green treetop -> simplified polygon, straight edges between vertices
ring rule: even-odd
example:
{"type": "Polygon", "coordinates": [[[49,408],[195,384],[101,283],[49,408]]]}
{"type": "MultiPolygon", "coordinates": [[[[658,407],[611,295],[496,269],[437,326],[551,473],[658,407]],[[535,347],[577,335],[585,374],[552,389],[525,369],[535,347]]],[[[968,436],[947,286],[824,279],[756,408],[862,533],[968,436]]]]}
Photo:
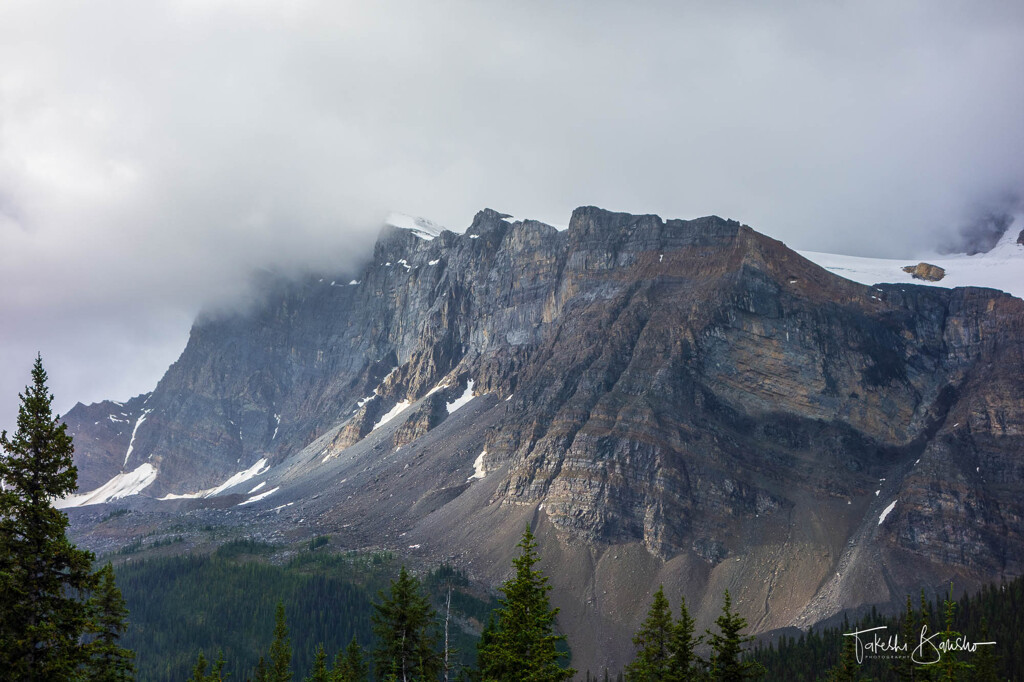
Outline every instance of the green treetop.
{"type": "Polygon", "coordinates": [[[504,595],[495,625],[478,650],[480,671],[484,682],[558,682],[572,678],[576,671],[561,665],[562,653],[557,650],[557,644],[565,640],[564,636],[556,635],[554,629],[558,609],[550,606],[548,593],[551,589],[546,578],[535,566],[539,560],[536,550],[537,544],[528,525],[520,543],[521,555],[513,561],[516,573],[500,588],[504,595]]]}
{"type": "Polygon", "coordinates": [[[51,411],[52,396],[48,391],[41,358],[37,357],[32,372],[32,383],[21,396],[16,432],[10,438],[5,430],[1,434],[0,485],[0,667],[9,678],[28,681],[69,679],[87,659],[81,636],[87,631],[89,610],[83,600],[97,582],[91,568],[93,553],[75,548],[66,537],[68,517],[53,506],[53,501],[75,491],[78,473],[72,462],[73,446],[64,424],[51,411]]]}

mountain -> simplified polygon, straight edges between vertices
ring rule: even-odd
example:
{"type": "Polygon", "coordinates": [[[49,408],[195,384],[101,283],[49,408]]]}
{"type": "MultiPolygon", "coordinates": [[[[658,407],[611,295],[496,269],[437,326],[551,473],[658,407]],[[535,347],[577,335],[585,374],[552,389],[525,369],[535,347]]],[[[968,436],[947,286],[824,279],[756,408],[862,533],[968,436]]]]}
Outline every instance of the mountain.
{"type": "Polygon", "coordinates": [[[725,588],[756,632],[813,624],[849,608],[898,603],[908,591],[955,581],[959,588],[1023,573],[1024,545],[1024,300],[996,290],[893,284],[868,286],[840,277],[749,227],[713,216],[686,221],[581,207],[564,230],[484,209],[463,235],[415,223],[385,227],[363,271],[279,282],[249,311],[196,321],[186,349],[152,392],[126,403],[77,406],[65,417],[74,435],[83,493],[65,500],[78,541],[100,551],[172,530],[193,545],[239,535],[265,540],[295,540],[325,534],[351,548],[388,548],[414,561],[449,561],[492,586],[504,578],[524,523],[533,523],[578,668],[620,667],[631,655],[630,637],[659,583],[674,601],[683,593],[703,626],[714,620],[725,588]],[[133,512],[110,516],[110,503],[133,512]]]}

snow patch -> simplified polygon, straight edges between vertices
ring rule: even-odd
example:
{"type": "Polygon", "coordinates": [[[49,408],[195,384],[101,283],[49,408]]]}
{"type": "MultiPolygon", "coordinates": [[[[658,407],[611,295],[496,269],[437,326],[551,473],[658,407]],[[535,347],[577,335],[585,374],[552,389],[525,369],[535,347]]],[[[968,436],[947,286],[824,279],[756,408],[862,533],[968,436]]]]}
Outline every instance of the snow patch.
{"type": "Polygon", "coordinates": [[[262,458],[249,468],[233,475],[221,484],[215,487],[190,493],[174,494],[173,492],[157,499],[163,501],[181,499],[196,499],[214,496],[229,488],[244,482],[262,474],[269,470],[266,459],[262,458]]]}
{"type": "Polygon", "coordinates": [[[408,263],[406,259],[401,259],[397,261],[397,263],[403,266],[407,271],[411,269],[411,267],[408,263]]]}
{"type": "Polygon", "coordinates": [[[379,428],[396,417],[408,407],[412,404],[406,400],[398,403],[376,423],[371,431],[379,428]]]}
{"type": "Polygon", "coordinates": [[[469,238],[472,239],[478,239],[480,235],[475,235],[475,234],[473,235],[469,235],[469,238]]]}
{"type": "Polygon", "coordinates": [[[436,260],[432,260],[428,261],[428,265],[431,266],[433,266],[437,265],[440,261],[440,259],[434,259],[436,260]]]}
{"type": "Polygon", "coordinates": [[[502,220],[511,224],[527,222],[527,220],[540,223],[547,226],[552,227],[558,231],[564,231],[568,229],[568,227],[564,225],[558,225],[534,219],[513,217],[514,216],[507,216],[502,218],[502,220]]]}
{"type": "Polygon", "coordinates": [[[350,287],[352,285],[358,285],[360,282],[357,280],[354,279],[349,282],[350,287]]]}
{"type": "Polygon", "coordinates": [[[447,410],[450,415],[457,410],[470,402],[474,398],[473,389],[474,383],[472,379],[467,381],[467,386],[463,394],[452,402],[446,404],[447,410]]]}
{"type": "Polygon", "coordinates": [[[247,494],[252,494],[264,487],[266,485],[266,481],[262,482],[261,482],[251,489],[247,494]]]}
{"type": "Polygon", "coordinates": [[[137,494],[154,482],[157,476],[158,471],[152,464],[144,463],[131,472],[123,472],[116,475],[104,485],[92,491],[63,498],[55,501],[54,506],[59,509],[103,503],[137,494]]]}
{"type": "Polygon", "coordinates": [[[123,466],[126,466],[129,458],[132,453],[135,439],[138,429],[145,420],[148,414],[152,412],[152,409],[144,409],[137,421],[133,429],[129,444],[124,461],[123,466]]]}
{"type": "Polygon", "coordinates": [[[466,480],[469,482],[475,479],[483,479],[486,475],[486,471],[484,465],[484,459],[488,453],[484,449],[477,457],[474,462],[474,473],[466,480]]]}
{"type": "Polygon", "coordinates": [[[430,241],[439,236],[445,228],[444,227],[424,218],[411,216],[399,213],[392,212],[385,218],[385,224],[402,229],[410,230],[417,238],[426,241],[430,241]]]}
{"type": "Polygon", "coordinates": [[[281,414],[275,414],[274,416],[276,423],[274,431],[272,436],[272,440],[276,439],[276,435],[278,434],[279,427],[281,420],[281,414]]]}
{"type": "Polygon", "coordinates": [[[878,525],[881,525],[884,520],[894,508],[896,504],[896,500],[895,500],[887,506],[881,513],[879,518],[878,525]]]}
{"type": "Polygon", "coordinates": [[[280,489],[278,486],[272,489],[254,496],[240,503],[236,506],[240,506],[252,503],[257,502],[264,499],[280,489]]]}
{"type": "Polygon", "coordinates": [[[262,458],[249,468],[233,475],[221,484],[211,489],[204,497],[214,496],[234,486],[249,480],[264,473],[269,469],[266,458],[262,458]]]}

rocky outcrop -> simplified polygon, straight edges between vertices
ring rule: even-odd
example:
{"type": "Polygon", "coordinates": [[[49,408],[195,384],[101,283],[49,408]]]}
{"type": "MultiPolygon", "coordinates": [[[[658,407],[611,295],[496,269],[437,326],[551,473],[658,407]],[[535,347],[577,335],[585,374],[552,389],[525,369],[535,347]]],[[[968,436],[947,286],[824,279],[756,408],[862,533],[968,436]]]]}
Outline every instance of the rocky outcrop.
{"type": "Polygon", "coordinates": [[[945,275],[945,270],[938,266],[923,262],[916,265],[904,266],[903,271],[911,274],[913,278],[928,281],[940,281],[945,275]]]}
{"type": "MultiPolygon", "coordinates": [[[[748,226],[716,217],[685,221],[583,208],[575,210],[566,231],[482,210],[464,236],[445,231],[429,242],[401,228],[384,230],[363,272],[281,284],[250,312],[197,322],[186,350],[145,402],[146,420],[137,427],[135,454],[160,468],[148,496],[205,489],[265,457],[279,471],[274,505],[295,502],[296,523],[344,537],[354,546],[393,542],[396,548],[429,547],[436,557],[461,557],[475,568],[503,564],[525,519],[541,526],[571,591],[586,583],[591,594],[565,606],[581,625],[607,616],[593,610],[601,580],[642,590],[685,566],[695,601],[731,585],[758,630],[817,621],[843,607],[899,599],[899,590],[956,577],[979,581],[1024,572],[1024,301],[992,290],[857,284],[831,274],[748,226]],[[587,560],[595,562],[590,578],[572,573],[587,560]]],[[[73,409],[79,470],[107,472],[125,444],[91,429],[92,408],[73,409]]],[[[272,525],[283,521],[253,505],[241,508],[272,525]]],[[[700,611],[713,617],[713,598],[700,611]]]]}

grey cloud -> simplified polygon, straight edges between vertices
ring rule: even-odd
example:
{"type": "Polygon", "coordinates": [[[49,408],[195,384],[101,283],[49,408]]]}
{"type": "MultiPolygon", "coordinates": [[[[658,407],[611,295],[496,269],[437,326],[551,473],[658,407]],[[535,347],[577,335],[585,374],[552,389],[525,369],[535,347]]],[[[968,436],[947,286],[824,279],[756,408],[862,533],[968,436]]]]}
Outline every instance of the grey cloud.
{"type": "Polygon", "coordinates": [[[352,267],[368,249],[381,218],[389,209],[419,214],[461,230],[484,205],[561,224],[582,203],[683,218],[713,213],[741,220],[796,247],[905,257],[952,239],[990,197],[1024,188],[1024,90],[1018,74],[1024,59],[1024,7],[1017,3],[815,3],[411,2],[346,3],[305,1],[14,2],[0,4],[0,312],[3,316],[0,424],[13,423],[14,399],[37,349],[45,352],[60,405],[147,390],[184,344],[187,321],[203,307],[227,305],[245,295],[252,270],[266,266],[285,271],[352,267]]]}

